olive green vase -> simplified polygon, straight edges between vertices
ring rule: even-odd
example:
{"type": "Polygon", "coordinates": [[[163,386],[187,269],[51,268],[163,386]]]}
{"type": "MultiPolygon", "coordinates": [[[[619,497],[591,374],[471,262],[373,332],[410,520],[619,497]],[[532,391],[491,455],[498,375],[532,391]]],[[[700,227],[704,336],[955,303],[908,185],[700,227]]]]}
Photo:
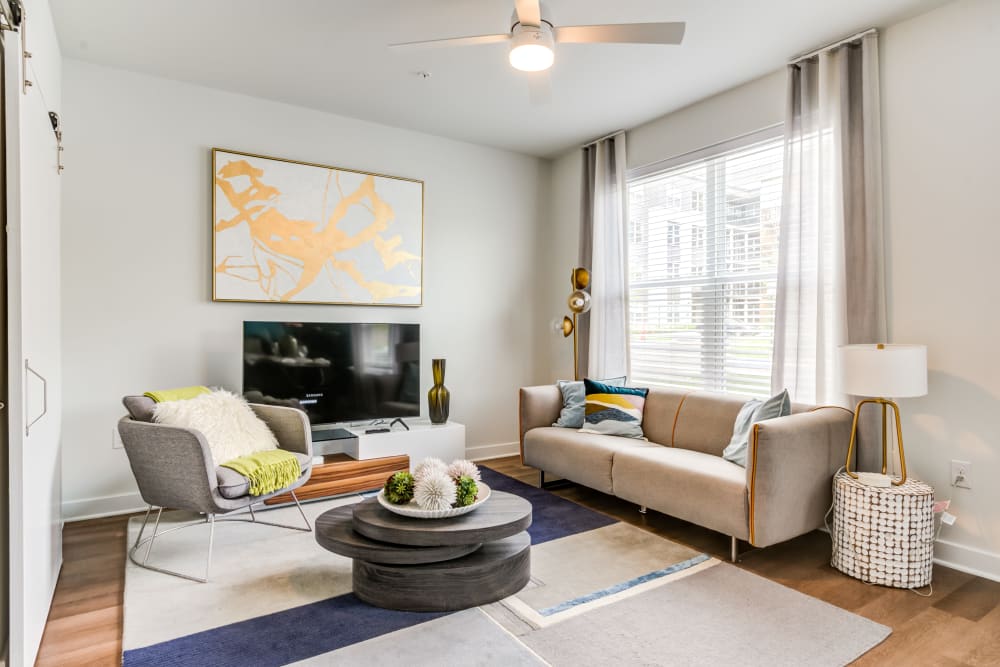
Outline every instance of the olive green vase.
{"type": "Polygon", "coordinates": [[[432,359],[432,369],[434,384],[428,393],[428,399],[430,419],[433,424],[442,424],[447,422],[449,415],[450,392],[444,385],[445,369],[446,359],[432,359]]]}

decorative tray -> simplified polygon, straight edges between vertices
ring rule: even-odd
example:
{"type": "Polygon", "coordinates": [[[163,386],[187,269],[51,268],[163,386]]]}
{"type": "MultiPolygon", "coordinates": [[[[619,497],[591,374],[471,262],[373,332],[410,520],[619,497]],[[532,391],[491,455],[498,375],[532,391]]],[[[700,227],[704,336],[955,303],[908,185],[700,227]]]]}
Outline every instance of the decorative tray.
{"type": "Polygon", "coordinates": [[[391,504],[385,497],[384,490],[380,491],[377,497],[379,504],[387,510],[396,514],[413,518],[430,519],[448,518],[463,515],[473,511],[483,504],[491,495],[491,488],[483,482],[478,482],[478,493],[476,501],[470,505],[439,510],[426,510],[419,507],[415,501],[402,505],[391,504]]]}

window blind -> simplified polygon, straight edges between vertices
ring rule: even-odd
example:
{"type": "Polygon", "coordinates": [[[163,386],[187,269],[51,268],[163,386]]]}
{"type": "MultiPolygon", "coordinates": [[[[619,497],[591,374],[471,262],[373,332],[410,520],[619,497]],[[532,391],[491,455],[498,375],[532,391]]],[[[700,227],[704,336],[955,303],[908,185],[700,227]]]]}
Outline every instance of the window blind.
{"type": "Polygon", "coordinates": [[[639,386],[655,385],[763,396],[770,393],[770,382],[782,183],[782,139],[771,138],[746,146],[717,153],[629,180],[628,270],[629,276],[630,383],[639,386]]]}

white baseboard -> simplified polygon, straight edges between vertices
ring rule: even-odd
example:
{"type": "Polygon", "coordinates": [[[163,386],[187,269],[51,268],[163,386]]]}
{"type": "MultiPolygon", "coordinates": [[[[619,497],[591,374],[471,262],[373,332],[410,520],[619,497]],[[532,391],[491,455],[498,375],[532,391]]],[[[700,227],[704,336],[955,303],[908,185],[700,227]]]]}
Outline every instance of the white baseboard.
{"type": "Polygon", "coordinates": [[[125,514],[145,510],[146,506],[138,492],[68,501],[62,502],[62,515],[64,521],[76,521],[125,514]]]}
{"type": "Polygon", "coordinates": [[[995,581],[1000,581],[1000,554],[962,545],[940,539],[935,542],[934,550],[935,554],[934,562],[940,565],[978,576],[995,581]]]}
{"type": "Polygon", "coordinates": [[[511,443],[503,443],[488,445],[480,445],[466,448],[466,454],[469,459],[475,461],[481,461],[520,454],[520,447],[519,442],[513,442],[511,443]]]}

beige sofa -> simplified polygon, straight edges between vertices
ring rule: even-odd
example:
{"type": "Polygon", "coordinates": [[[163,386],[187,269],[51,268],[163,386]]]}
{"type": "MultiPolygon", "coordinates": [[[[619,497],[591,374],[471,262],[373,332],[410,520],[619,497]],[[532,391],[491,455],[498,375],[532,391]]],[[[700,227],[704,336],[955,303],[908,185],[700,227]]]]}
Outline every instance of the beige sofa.
{"type": "Polygon", "coordinates": [[[844,462],[850,438],[852,412],[844,408],[793,405],[791,415],[758,423],[752,428],[746,469],[721,458],[731,438],[735,419],[745,399],[720,394],[651,389],[644,405],[643,430],[648,441],[588,433],[552,425],[560,414],[563,399],[557,385],[525,387],[520,390],[520,437],[522,462],[540,470],[540,485],[546,472],[638,504],[731,536],[731,558],[736,559],[737,539],[762,548],[794,537],[820,527],[831,502],[831,477],[844,462]]]}

